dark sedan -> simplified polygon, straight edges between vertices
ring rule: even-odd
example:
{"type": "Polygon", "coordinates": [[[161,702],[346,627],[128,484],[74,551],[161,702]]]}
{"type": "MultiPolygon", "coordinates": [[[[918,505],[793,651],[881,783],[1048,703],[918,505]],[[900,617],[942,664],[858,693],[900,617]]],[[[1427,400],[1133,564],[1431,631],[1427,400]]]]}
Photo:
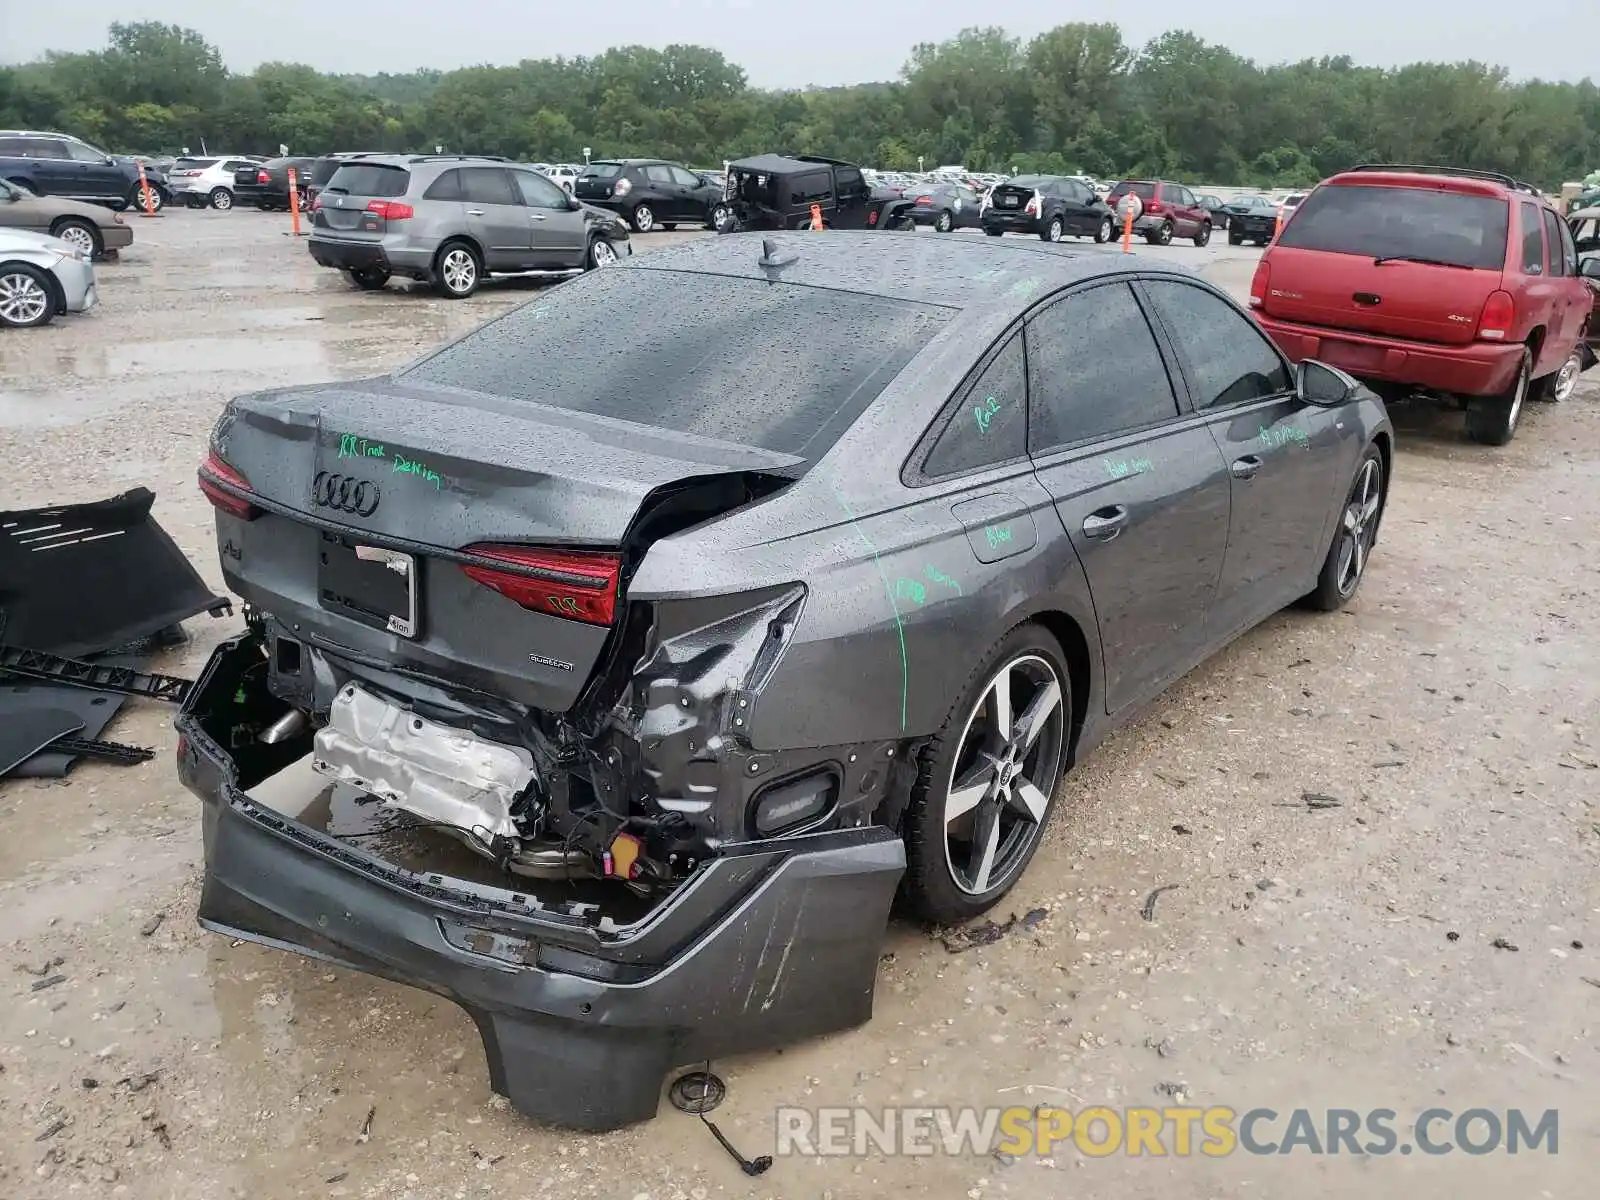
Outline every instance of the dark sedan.
{"type": "Polygon", "coordinates": [[[587,165],[574,184],[574,195],[583,202],[613,211],[628,220],[636,232],[645,233],[657,228],[671,230],[678,224],[692,224],[719,230],[726,224],[728,209],[724,203],[723,188],[680,164],[661,160],[626,159],[622,160],[597,160],[587,165]]]}
{"type": "Polygon", "coordinates": [[[1248,240],[1265,247],[1275,233],[1278,217],[1278,206],[1264,195],[1243,195],[1230,200],[1224,208],[1228,218],[1227,232],[1230,245],[1239,245],[1248,240]]]}
{"type": "Polygon", "coordinates": [[[956,183],[937,183],[901,194],[915,203],[910,213],[917,225],[929,225],[939,232],[948,232],[962,228],[981,228],[981,198],[977,192],[967,185],[956,183]]]}
{"type": "Polygon", "coordinates": [[[1115,234],[1113,215],[1106,202],[1080,180],[1059,176],[1018,176],[996,185],[982,201],[981,224],[986,234],[997,237],[1009,232],[1033,234],[1046,241],[1057,242],[1068,236],[1088,236],[1101,243],[1109,242],[1115,234]]]}
{"type": "Polygon", "coordinates": [[[973,239],[789,231],[692,239],[559,285],[390,376],[260,392],[231,401],[216,424],[199,482],[215,509],[222,578],[250,606],[247,630],[214,651],[178,718],[180,777],[202,800],[206,860],[199,915],[206,928],[423,985],[468,1009],[484,1038],[492,1088],[543,1121],[602,1130],[653,1116],[669,1068],[851,1026],[867,1019],[892,897],[942,925],[987,912],[1017,883],[1039,845],[1067,769],[1189,669],[1289,603],[1336,611],[1356,594],[1377,538],[1393,453],[1383,402],[1342,373],[1308,360],[1295,370],[1236,304],[1205,281],[1155,260],[973,239]],[[333,806],[277,811],[255,785],[302,758],[335,790],[333,806]]]}
{"type": "Polygon", "coordinates": [[[234,201],[236,205],[252,205],[263,211],[286,210],[290,207],[288,170],[294,167],[296,174],[296,186],[303,202],[309,172],[315,159],[304,157],[288,157],[273,159],[236,170],[234,177],[234,201]]]}

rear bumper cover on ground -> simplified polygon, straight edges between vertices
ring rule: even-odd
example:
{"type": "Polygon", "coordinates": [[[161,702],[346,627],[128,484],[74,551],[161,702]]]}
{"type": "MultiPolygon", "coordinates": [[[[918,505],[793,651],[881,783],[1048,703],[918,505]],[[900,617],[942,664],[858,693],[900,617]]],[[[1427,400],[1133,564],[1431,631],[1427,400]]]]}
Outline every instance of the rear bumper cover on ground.
{"type": "Polygon", "coordinates": [[[866,827],[728,847],[639,924],[608,930],[591,917],[546,907],[528,897],[401,870],[258,805],[241,792],[235,760],[205,728],[218,691],[236,687],[229,661],[249,639],[236,639],[216,651],[179,718],[179,777],[203,802],[205,871],[198,918],[206,928],[324,959],[442,994],[468,1011],[483,1037],[492,1087],[535,1121],[588,1130],[609,1130],[654,1116],[667,1072],[695,1061],[780,1045],[866,1022],[890,903],[905,867],[903,845],[890,829],[866,827]]]}
{"type": "Polygon", "coordinates": [[[1514,381],[1524,347],[1521,343],[1474,342],[1458,345],[1413,342],[1384,336],[1285,321],[1254,310],[1255,319],[1294,363],[1311,357],[1337,367],[1358,378],[1406,385],[1454,394],[1490,396],[1503,394],[1514,381]]]}
{"type": "Polygon", "coordinates": [[[132,228],[126,225],[112,225],[98,227],[103,249],[108,250],[118,250],[130,247],[134,240],[132,228]]]}

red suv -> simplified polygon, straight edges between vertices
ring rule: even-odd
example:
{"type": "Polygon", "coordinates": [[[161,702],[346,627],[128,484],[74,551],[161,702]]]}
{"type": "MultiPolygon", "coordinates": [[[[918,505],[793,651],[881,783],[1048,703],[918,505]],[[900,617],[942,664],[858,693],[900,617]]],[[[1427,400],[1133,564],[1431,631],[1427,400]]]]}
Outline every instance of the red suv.
{"type": "Polygon", "coordinates": [[[1468,434],[1476,441],[1500,446],[1512,438],[1525,398],[1553,398],[1555,380],[1584,332],[1591,305],[1568,226],[1532,187],[1500,174],[1435,167],[1365,166],[1331,177],[1311,192],[1263,256],[1252,280],[1249,303],[1257,319],[1292,361],[1315,357],[1353,374],[1392,399],[1416,388],[1458,397],[1466,407],[1468,434]]]}
{"type": "Polygon", "coordinates": [[[1131,194],[1138,201],[1134,206],[1134,232],[1142,234],[1151,245],[1169,245],[1175,237],[1192,238],[1195,246],[1206,246],[1213,228],[1213,216],[1189,187],[1171,182],[1129,180],[1114,185],[1105,201],[1117,215],[1117,234],[1121,233],[1123,216],[1119,203],[1124,196],[1131,194]]]}

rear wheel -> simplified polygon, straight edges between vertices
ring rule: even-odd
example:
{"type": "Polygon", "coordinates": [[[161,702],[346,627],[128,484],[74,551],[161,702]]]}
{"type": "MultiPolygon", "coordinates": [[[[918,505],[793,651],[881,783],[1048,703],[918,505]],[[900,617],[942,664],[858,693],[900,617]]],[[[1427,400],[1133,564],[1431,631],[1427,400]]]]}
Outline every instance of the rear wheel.
{"type": "Polygon", "coordinates": [[[1244,239],[1243,234],[1229,228],[1228,235],[1228,241],[1230,245],[1235,246],[1243,245],[1244,239]]]}
{"type": "Polygon", "coordinates": [[[0,325],[25,328],[41,326],[49,322],[55,314],[54,292],[49,277],[45,271],[30,264],[18,262],[0,266],[0,325]]]}
{"type": "Polygon", "coordinates": [[[1109,243],[1114,235],[1114,225],[1112,219],[1108,216],[1103,218],[1096,230],[1093,240],[1098,244],[1104,244],[1109,243]]]}
{"type": "Polygon", "coordinates": [[[1165,246],[1170,245],[1173,239],[1174,229],[1171,221],[1164,221],[1147,235],[1147,240],[1150,244],[1165,246]]]}
{"type": "Polygon", "coordinates": [[[1358,468],[1340,516],[1340,520],[1315,590],[1306,598],[1313,607],[1326,611],[1335,611],[1349,601],[1357,591],[1376,537],[1383,510],[1382,456],[1376,446],[1369,446],[1358,468]]]}
{"type": "Polygon", "coordinates": [[[954,226],[953,214],[948,210],[942,210],[938,216],[934,226],[937,232],[944,233],[951,232],[954,226]]]}
{"type": "Polygon", "coordinates": [[[390,277],[390,272],[382,268],[360,268],[347,271],[350,280],[354,285],[363,290],[381,290],[387,283],[390,277]]]}
{"type": "Polygon", "coordinates": [[[985,227],[984,231],[986,235],[993,237],[999,237],[1003,236],[1004,231],[1000,229],[985,227]]]}
{"type": "Polygon", "coordinates": [[[458,299],[468,297],[476,291],[481,280],[482,264],[477,253],[468,243],[452,240],[441,247],[436,257],[434,271],[434,284],[437,291],[448,298],[458,299]]]}
{"type": "Polygon", "coordinates": [[[655,228],[656,223],[653,211],[648,205],[642,204],[635,207],[631,216],[631,221],[636,232],[643,233],[649,232],[655,228]]]}
{"type": "Polygon", "coordinates": [[[904,897],[920,916],[939,924],[956,924],[990,909],[1017,882],[1038,846],[1066,762],[1071,708],[1069,679],[1058,644],[1043,628],[1028,623],[1011,631],[989,655],[922,754],[918,781],[904,822],[908,862],[904,897]]]}
{"type": "Polygon", "coordinates": [[[1524,347],[1515,377],[1509,389],[1500,395],[1469,398],[1466,414],[1466,430],[1471,440],[1488,445],[1506,445],[1513,438],[1530,385],[1532,358],[1530,351],[1524,347]]]}
{"type": "Polygon", "coordinates": [[[1193,239],[1195,247],[1203,247],[1208,244],[1212,231],[1212,225],[1208,222],[1203,222],[1199,228],[1193,239]]]}
{"type": "Polygon", "coordinates": [[[1062,240],[1064,231],[1062,219],[1058,216],[1051,218],[1047,225],[1040,235],[1042,240],[1058,243],[1062,240]]]}
{"type": "Polygon", "coordinates": [[[88,221],[82,218],[68,217],[59,220],[49,228],[51,235],[75,246],[91,257],[99,257],[103,252],[103,240],[97,229],[88,221]]]}

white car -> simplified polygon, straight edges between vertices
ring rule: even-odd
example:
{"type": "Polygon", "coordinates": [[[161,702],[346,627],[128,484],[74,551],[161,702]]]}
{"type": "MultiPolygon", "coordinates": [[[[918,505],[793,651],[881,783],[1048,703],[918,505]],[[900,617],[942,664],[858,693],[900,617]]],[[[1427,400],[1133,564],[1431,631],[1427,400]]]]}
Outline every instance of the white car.
{"type": "Polygon", "coordinates": [[[89,257],[79,246],[61,239],[20,230],[0,229],[0,326],[34,327],[46,324],[58,313],[85,313],[97,303],[94,269],[89,257]]]}
{"type": "Polygon", "coordinates": [[[236,171],[256,168],[259,164],[253,159],[238,157],[179,158],[167,176],[170,190],[175,199],[180,199],[190,207],[203,207],[207,205],[218,210],[230,210],[234,201],[233,185],[236,171]]]}
{"type": "Polygon", "coordinates": [[[579,168],[566,164],[557,164],[545,168],[543,172],[546,176],[563,188],[570,196],[573,192],[575,182],[580,172],[579,168]]]}

